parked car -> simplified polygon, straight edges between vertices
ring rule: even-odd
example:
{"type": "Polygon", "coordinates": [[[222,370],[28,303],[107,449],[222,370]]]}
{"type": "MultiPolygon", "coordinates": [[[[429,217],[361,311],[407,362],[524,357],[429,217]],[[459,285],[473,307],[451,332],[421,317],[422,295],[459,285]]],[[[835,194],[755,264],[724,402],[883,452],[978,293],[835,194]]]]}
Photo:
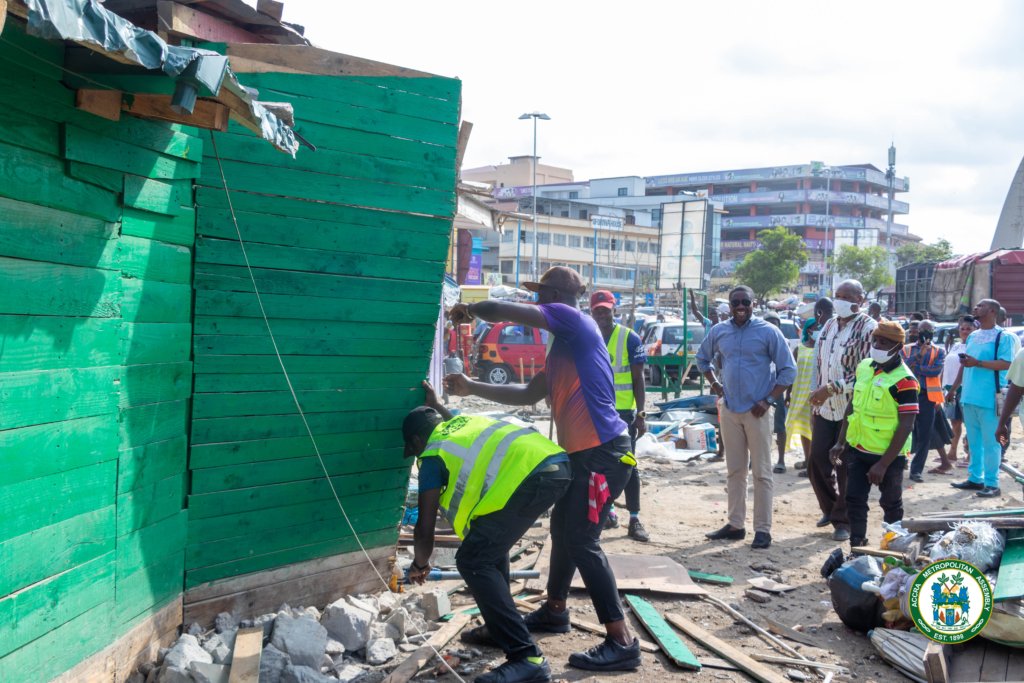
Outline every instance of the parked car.
{"type": "Polygon", "coordinates": [[[494,384],[506,384],[514,382],[526,382],[545,368],[547,331],[509,322],[502,322],[493,325],[479,336],[473,360],[473,365],[480,380],[494,384]]]}
{"type": "MultiPolygon", "coordinates": [[[[672,355],[680,353],[684,344],[691,357],[696,353],[705,335],[704,327],[696,321],[688,321],[685,325],[680,321],[656,323],[649,326],[641,337],[647,356],[654,357],[672,355]]],[[[644,370],[649,376],[649,382],[656,385],[661,383],[661,367],[649,366],[644,370]]]]}
{"type": "Polygon", "coordinates": [[[787,342],[787,344],[791,351],[797,348],[800,343],[800,328],[794,320],[784,319],[779,322],[781,323],[780,328],[787,342]]]}

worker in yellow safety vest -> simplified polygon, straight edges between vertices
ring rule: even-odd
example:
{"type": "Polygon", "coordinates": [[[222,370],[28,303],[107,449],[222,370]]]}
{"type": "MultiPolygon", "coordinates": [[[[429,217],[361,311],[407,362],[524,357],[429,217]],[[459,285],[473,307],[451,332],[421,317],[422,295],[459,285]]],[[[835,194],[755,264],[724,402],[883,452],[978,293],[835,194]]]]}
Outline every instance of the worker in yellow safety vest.
{"type": "Polygon", "coordinates": [[[429,572],[438,508],[462,541],[455,558],[457,568],[479,607],[485,625],[464,634],[464,641],[491,642],[504,650],[507,660],[501,666],[475,679],[480,683],[545,683],[551,680],[550,669],[518,611],[509,589],[509,551],[541,515],[563,496],[573,479],[567,454],[557,445],[533,429],[482,416],[452,415],[438,400],[431,386],[424,382],[427,393],[426,405],[413,409],[402,422],[406,456],[418,457],[418,515],[414,535],[414,559],[407,578],[421,584],[429,572]]]}
{"type": "Polygon", "coordinates": [[[830,452],[833,465],[847,467],[846,499],[850,529],[850,547],[866,545],[868,498],[872,484],[879,487],[885,523],[895,523],[903,518],[902,483],[907,454],[911,451],[911,436],[919,409],[918,401],[919,383],[905,363],[901,353],[906,333],[898,323],[882,320],[872,333],[870,355],[856,367],[853,397],[848,406],[837,442],[830,452]]]}
{"type": "MultiPolygon", "coordinates": [[[[646,362],[646,355],[640,337],[626,326],[616,323],[614,319],[615,309],[614,295],[609,290],[597,290],[590,297],[590,312],[599,329],[608,348],[612,367],[616,408],[619,415],[629,427],[632,450],[636,450],[636,440],[646,432],[646,426],[644,366],[646,362]]],[[[628,537],[641,542],[649,542],[650,536],[639,519],[640,505],[640,477],[638,468],[634,468],[624,488],[626,505],[629,514],[628,537]]],[[[613,501],[608,500],[609,511],[605,524],[606,529],[619,527],[619,522],[614,510],[613,501]]]]}

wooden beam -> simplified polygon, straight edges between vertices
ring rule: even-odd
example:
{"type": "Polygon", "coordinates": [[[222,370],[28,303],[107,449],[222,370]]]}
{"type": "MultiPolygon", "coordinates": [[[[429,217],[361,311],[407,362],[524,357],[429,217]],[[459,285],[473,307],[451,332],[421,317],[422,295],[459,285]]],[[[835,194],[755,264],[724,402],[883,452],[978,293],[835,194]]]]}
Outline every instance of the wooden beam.
{"type": "Polygon", "coordinates": [[[258,0],[257,5],[257,11],[260,13],[270,17],[279,22],[282,20],[284,3],[276,0],[258,0]]]}
{"type": "Polygon", "coordinates": [[[116,90],[94,89],[83,89],[76,90],[75,106],[79,109],[103,118],[113,121],[119,121],[121,116],[122,98],[123,92],[116,90]]]}
{"type": "Polygon", "coordinates": [[[929,642],[925,655],[924,665],[928,683],[950,683],[948,648],[935,642],[929,642]]]}
{"type": "Polygon", "coordinates": [[[230,112],[227,106],[213,101],[201,99],[197,100],[193,113],[189,115],[178,114],[170,107],[170,96],[150,94],[135,94],[124,99],[122,110],[136,116],[184,124],[212,130],[225,131],[227,128],[230,112]]]}
{"type": "Polygon", "coordinates": [[[258,626],[239,630],[235,640],[231,668],[228,681],[232,683],[257,683],[259,676],[262,643],[264,634],[262,626],[258,626]]]}
{"type": "Polygon", "coordinates": [[[415,676],[421,668],[427,664],[434,656],[434,652],[441,649],[467,625],[471,617],[465,614],[457,614],[446,624],[432,634],[426,644],[416,650],[384,679],[383,683],[405,683],[415,676]]]}
{"type": "Polygon", "coordinates": [[[170,0],[158,0],[157,7],[159,32],[166,32],[173,35],[215,42],[265,43],[266,39],[226,20],[170,0]]]}
{"type": "Polygon", "coordinates": [[[626,599],[635,615],[665,653],[668,658],[681,668],[697,671],[701,671],[701,663],[685,644],[672,629],[653,605],[635,595],[627,594],[626,599]]]}
{"type": "Polygon", "coordinates": [[[822,647],[813,638],[767,616],[765,620],[768,630],[777,635],[782,636],[799,643],[813,647],[822,647]]]}
{"type": "Polygon", "coordinates": [[[707,631],[692,621],[677,614],[670,613],[665,615],[666,620],[702,645],[738,667],[754,679],[763,683],[788,683],[788,679],[779,675],[772,669],[761,664],[737,648],[707,631]]]}
{"type": "Polygon", "coordinates": [[[473,127],[473,122],[462,121],[459,130],[457,140],[455,165],[456,177],[458,177],[463,161],[473,127]]]}
{"type": "Polygon", "coordinates": [[[325,75],[388,76],[423,78],[435,77],[435,75],[371,60],[341,54],[309,46],[258,44],[229,44],[226,51],[235,73],[301,73],[325,75]]]}

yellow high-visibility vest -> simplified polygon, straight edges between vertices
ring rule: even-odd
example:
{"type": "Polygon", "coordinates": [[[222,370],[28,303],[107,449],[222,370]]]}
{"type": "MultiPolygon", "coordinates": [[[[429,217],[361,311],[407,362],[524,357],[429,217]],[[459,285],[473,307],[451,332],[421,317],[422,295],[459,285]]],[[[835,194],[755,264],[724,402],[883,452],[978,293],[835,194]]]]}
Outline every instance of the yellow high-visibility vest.
{"type": "Polygon", "coordinates": [[[473,519],[503,509],[512,495],[541,462],[564,450],[535,430],[481,416],[460,416],[436,426],[420,458],[440,457],[448,472],[448,480],[440,498],[441,513],[447,518],[460,538],[465,538],[473,519]]]}
{"type": "MultiPolygon", "coordinates": [[[[915,376],[902,361],[893,371],[876,374],[870,358],[862,360],[856,369],[853,402],[853,411],[848,418],[846,442],[869,453],[881,455],[888,449],[899,423],[898,403],[894,400],[889,389],[901,380],[915,376]]],[[[905,455],[910,452],[912,439],[908,437],[907,441],[902,446],[899,453],[905,455]]]]}
{"type": "Polygon", "coordinates": [[[629,329],[619,324],[615,324],[607,345],[612,367],[617,410],[636,410],[636,404],[629,361],[627,341],[630,333],[629,329]]]}

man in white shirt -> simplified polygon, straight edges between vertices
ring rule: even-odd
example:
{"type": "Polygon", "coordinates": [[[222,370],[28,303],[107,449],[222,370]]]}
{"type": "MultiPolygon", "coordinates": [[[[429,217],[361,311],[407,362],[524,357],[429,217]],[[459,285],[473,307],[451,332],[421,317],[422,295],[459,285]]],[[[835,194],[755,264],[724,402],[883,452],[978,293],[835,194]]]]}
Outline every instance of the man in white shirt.
{"type": "MultiPolygon", "coordinates": [[[[967,337],[976,329],[974,317],[966,314],[960,318],[958,328],[958,338],[947,350],[943,368],[942,381],[944,391],[948,393],[950,388],[954,385],[961,366],[959,354],[965,352],[965,344],[967,337]]],[[[955,463],[958,458],[958,450],[963,428],[963,413],[960,401],[960,391],[955,393],[955,400],[948,402],[945,407],[947,418],[950,422],[952,434],[948,457],[950,462],[955,463]]]]}

